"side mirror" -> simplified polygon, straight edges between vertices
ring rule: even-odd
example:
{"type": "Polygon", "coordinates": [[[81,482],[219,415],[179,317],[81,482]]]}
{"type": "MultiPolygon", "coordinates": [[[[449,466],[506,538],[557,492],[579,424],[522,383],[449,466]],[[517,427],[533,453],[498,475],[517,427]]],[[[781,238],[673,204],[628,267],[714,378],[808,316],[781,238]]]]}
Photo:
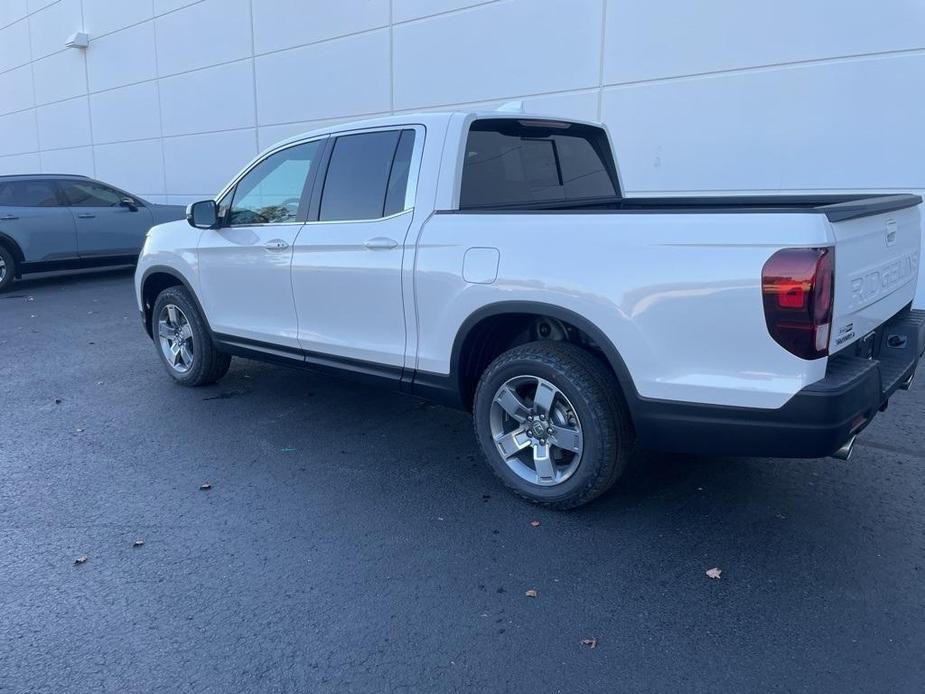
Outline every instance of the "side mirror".
{"type": "Polygon", "coordinates": [[[195,228],[204,229],[211,229],[217,227],[218,215],[217,205],[214,200],[206,200],[193,203],[187,206],[186,216],[188,223],[195,228]]]}
{"type": "Polygon", "coordinates": [[[120,200],[120,206],[128,208],[132,212],[138,211],[138,207],[135,201],[131,198],[126,197],[120,200]]]}

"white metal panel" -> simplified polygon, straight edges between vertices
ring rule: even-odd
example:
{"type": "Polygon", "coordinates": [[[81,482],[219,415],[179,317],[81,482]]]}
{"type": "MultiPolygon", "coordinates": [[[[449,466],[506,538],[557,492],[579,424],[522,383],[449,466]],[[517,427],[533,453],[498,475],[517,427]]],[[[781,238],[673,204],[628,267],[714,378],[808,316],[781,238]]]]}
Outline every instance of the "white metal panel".
{"type": "Polygon", "coordinates": [[[82,30],[81,0],[61,0],[53,3],[29,16],[28,20],[31,37],[31,59],[37,59],[65,49],[65,42],[70,35],[82,30]]]}
{"type": "Polygon", "coordinates": [[[254,38],[255,50],[258,54],[295,47],[382,27],[389,26],[389,0],[340,0],[334,3],[327,0],[261,0],[253,3],[254,38]],[[285,21],[285,18],[304,17],[311,17],[310,21],[285,21]]]}
{"type": "Polygon", "coordinates": [[[151,19],[153,15],[153,0],[131,0],[127,2],[115,2],[111,0],[81,0],[83,7],[84,30],[90,35],[91,39],[151,19]]]}
{"type": "Polygon", "coordinates": [[[554,0],[512,0],[508,2],[489,4],[449,15],[440,15],[424,21],[397,25],[394,29],[394,51],[395,107],[402,109],[498,98],[511,94],[530,94],[595,86],[599,83],[601,0],[575,0],[565,3],[554,0]],[[555,34],[554,43],[549,40],[553,26],[555,34]]]}
{"type": "Polygon", "coordinates": [[[0,94],[4,95],[0,103],[0,115],[3,115],[33,107],[35,104],[32,86],[32,68],[28,65],[0,73],[0,94]]]}
{"type": "Polygon", "coordinates": [[[155,140],[95,146],[94,150],[96,177],[126,190],[142,196],[164,193],[164,172],[162,150],[159,141],[155,140]]]}
{"type": "Polygon", "coordinates": [[[139,84],[106,91],[91,95],[90,104],[94,141],[101,144],[124,141],[157,138],[161,136],[161,125],[158,110],[158,86],[156,82],[144,82],[139,84]]]}
{"type": "Polygon", "coordinates": [[[250,0],[202,0],[202,1],[156,19],[158,70],[160,77],[240,59],[251,56],[250,0]]]}
{"type": "Polygon", "coordinates": [[[41,165],[41,171],[49,173],[67,173],[94,176],[92,147],[77,147],[75,148],[42,151],[40,155],[41,165]]]}
{"type": "Polygon", "coordinates": [[[340,116],[376,113],[389,110],[389,31],[381,30],[263,56],[256,58],[256,84],[258,103],[258,120],[261,125],[266,124],[322,119],[340,116]]]}
{"type": "MultiPolygon", "coordinates": [[[[39,153],[28,153],[18,155],[0,156],[0,174],[12,174],[33,173],[41,171],[41,165],[39,153]]],[[[3,123],[0,123],[1,128],[3,123]]]]}
{"type": "Polygon", "coordinates": [[[255,114],[252,61],[244,60],[161,79],[159,83],[161,112],[163,121],[163,135],[168,136],[191,134],[255,126],[255,114]]]}
{"type": "Polygon", "coordinates": [[[6,0],[0,3],[0,27],[4,27],[13,23],[25,17],[28,13],[28,5],[26,0],[6,0]]]}
{"type": "Polygon", "coordinates": [[[4,71],[30,62],[31,58],[29,42],[29,27],[28,20],[23,19],[0,30],[0,71],[4,71]]]}
{"type": "Polygon", "coordinates": [[[91,40],[91,46],[86,50],[87,68],[90,91],[98,91],[156,78],[157,58],[155,51],[153,22],[146,22],[106,36],[96,40],[91,40]]]}
{"type": "Polygon", "coordinates": [[[675,0],[622,0],[608,4],[604,58],[604,80],[606,84],[716,72],[830,58],[834,56],[853,56],[921,48],[925,22],[925,4],[917,0],[843,0],[829,2],[816,0],[779,0],[775,2],[744,2],[740,0],[711,0],[707,2],[679,2],[675,0]]]}
{"type": "Polygon", "coordinates": [[[925,55],[910,55],[865,61],[825,64],[607,88],[603,95],[604,117],[610,128],[628,191],[688,190],[693,191],[810,189],[925,188],[925,139],[912,135],[925,116],[925,98],[905,99],[902,95],[925,74],[925,55]]]}
{"type": "Polygon", "coordinates": [[[644,397],[748,407],[775,408],[784,404],[795,392],[824,376],[826,360],[805,361],[785,351],[767,334],[760,289],[762,265],[779,246],[829,243],[827,226],[816,215],[778,214],[636,214],[538,215],[443,214],[433,216],[424,227],[418,246],[414,284],[418,332],[417,369],[448,375],[452,348],[459,326],[478,309],[496,302],[521,301],[545,303],[574,311],[602,330],[623,357],[638,392],[644,397]],[[489,285],[466,282],[461,271],[467,249],[492,245],[501,251],[497,280],[489,285]]]}
{"type": "Polygon", "coordinates": [[[403,22],[468,8],[497,1],[498,0],[393,0],[393,21],[398,22],[403,22]]]}
{"type": "Polygon", "coordinates": [[[74,50],[64,50],[32,63],[35,96],[37,104],[43,104],[75,97],[87,94],[87,86],[85,57],[82,51],[74,50]]]}
{"type": "Polygon", "coordinates": [[[77,98],[38,107],[36,115],[38,126],[38,137],[43,149],[52,149],[79,146],[89,141],[90,137],[90,124],[87,97],[83,96],[77,98]]]}
{"type": "Polygon", "coordinates": [[[231,174],[239,169],[256,154],[256,137],[253,129],[167,138],[164,142],[164,156],[166,168],[167,192],[182,190],[191,195],[198,195],[200,199],[209,197],[221,188],[231,178],[231,174]]]}

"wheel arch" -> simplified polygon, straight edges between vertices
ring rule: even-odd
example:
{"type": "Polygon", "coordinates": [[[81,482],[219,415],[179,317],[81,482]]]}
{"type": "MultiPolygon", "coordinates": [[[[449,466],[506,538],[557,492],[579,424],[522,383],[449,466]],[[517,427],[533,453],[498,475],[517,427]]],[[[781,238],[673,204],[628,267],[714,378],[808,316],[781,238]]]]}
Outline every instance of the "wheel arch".
{"type": "Polygon", "coordinates": [[[616,377],[631,415],[634,411],[638,394],[628,369],[618,349],[597,325],[575,311],[553,304],[530,301],[504,301],[486,305],[471,313],[462,323],[455,337],[452,349],[450,363],[451,380],[458,391],[462,404],[467,408],[471,407],[474,386],[469,382],[471,375],[467,369],[468,352],[479,335],[480,327],[508,316],[555,319],[584,333],[600,351],[604,361],[616,377]]]}
{"type": "Polygon", "coordinates": [[[200,313],[210,334],[212,333],[208,318],[195,291],[190,282],[181,272],[169,266],[159,265],[154,265],[145,270],[140,283],[140,290],[144,315],[144,325],[146,333],[153,339],[153,332],[151,320],[151,314],[155,300],[160,293],[171,286],[182,286],[187,290],[200,313]]]}
{"type": "Polygon", "coordinates": [[[0,246],[2,246],[11,253],[16,263],[16,269],[15,276],[19,276],[21,273],[21,267],[25,262],[25,256],[19,244],[10,236],[4,232],[0,232],[0,246]]]}

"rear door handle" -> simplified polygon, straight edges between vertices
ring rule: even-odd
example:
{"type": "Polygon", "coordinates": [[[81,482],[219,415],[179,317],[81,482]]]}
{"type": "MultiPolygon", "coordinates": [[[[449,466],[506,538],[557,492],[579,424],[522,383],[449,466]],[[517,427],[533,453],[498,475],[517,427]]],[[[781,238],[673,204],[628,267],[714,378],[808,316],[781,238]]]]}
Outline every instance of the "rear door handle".
{"type": "Polygon", "coordinates": [[[14,215],[3,215],[5,216],[0,216],[0,221],[7,221],[18,220],[19,218],[18,216],[14,215]]]}
{"type": "Polygon", "coordinates": [[[365,247],[372,250],[386,250],[395,248],[399,244],[396,240],[386,237],[374,237],[364,242],[365,247]]]}
{"type": "Polygon", "coordinates": [[[268,251],[281,251],[286,249],[290,246],[285,240],[281,239],[275,239],[267,242],[264,246],[268,251]]]}
{"type": "Polygon", "coordinates": [[[77,213],[77,218],[84,219],[89,219],[94,218],[97,216],[95,214],[89,213],[79,213],[78,215],[77,213]]]}

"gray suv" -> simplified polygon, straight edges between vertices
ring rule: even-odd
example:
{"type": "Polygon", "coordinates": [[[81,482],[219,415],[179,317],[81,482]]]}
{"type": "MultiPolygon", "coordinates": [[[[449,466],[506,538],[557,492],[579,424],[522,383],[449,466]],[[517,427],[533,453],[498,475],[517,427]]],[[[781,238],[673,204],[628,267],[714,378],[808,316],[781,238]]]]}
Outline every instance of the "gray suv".
{"type": "Polygon", "coordinates": [[[153,225],[185,218],[185,206],[154,204],[114,187],[83,176],[73,175],[38,174],[28,175],[0,176],[0,292],[24,273],[98,266],[134,263],[143,245],[146,233],[153,225]]]}

